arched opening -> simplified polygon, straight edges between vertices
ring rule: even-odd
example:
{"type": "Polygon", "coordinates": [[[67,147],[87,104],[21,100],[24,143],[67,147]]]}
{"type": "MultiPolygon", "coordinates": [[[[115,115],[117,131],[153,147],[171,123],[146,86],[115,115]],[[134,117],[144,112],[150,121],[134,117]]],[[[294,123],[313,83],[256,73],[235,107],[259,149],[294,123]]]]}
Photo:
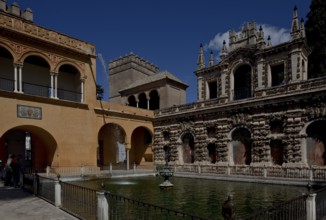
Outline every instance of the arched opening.
{"type": "Polygon", "coordinates": [[[138,127],[132,132],[131,141],[130,160],[130,164],[136,163],[137,165],[149,163],[152,164],[153,160],[152,143],[152,135],[148,129],[143,127],[138,127]]]}
{"type": "Polygon", "coordinates": [[[136,101],[135,96],[131,95],[133,96],[129,96],[128,99],[128,106],[137,107],[137,105],[136,101]]]}
{"type": "Polygon", "coordinates": [[[139,93],[138,100],[139,100],[138,107],[143,109],[147,109],[147,100],[146,95],[145,93],[141,93],[140,95],[139,93]]]}
{"type": "Polygon", "coordinates": [[[234,163],[237,165],[249,165],[251,162],[251,151],[252,145],[251,134],[249,130],[245,128],[238,128],[232,132],[233,155],[234,163]]]}
{"type": "Polygon", "coordinates": [[[113,166],[117,166],[124,163],[126,159],[126,155],[125,142],[126,134],[123,128],[116,124],[111,123],[103,126],[100,130],[98,136],[98,140],[97,161],[99,166],[105,169],[111,164],[113,166]]]}
{"type": "Polygon", "coordinates": [[[150,101],[150,107],[149,105],[150,110],[156,110],[160,108],[160,98],[158,93],[157,90],[153,90],[149,93],[150,101]]]}
{"type": "Polygon", "coordinates": [[[76,102],[80,102],[81,100],[81,85],[80,74],[78,70],[73,66],[68,64],[64,64],[59,68],[58,81],[58,85],[57,94],[59,99],[67,100],[76,102]]]}
{"type": "Polygon", "coordinates": [[[317,120],[313,122],[306,128],[306,133],[308,137],[307,140],[307,161],[309,165],[324,166],[326,163],[326,154],[325,150],[326,142],[326,120],[317,120]]]}
{"type": "Polygon", "coordinates": [[[9,130],[0,138],[0,159],[5,162],[7,161],[9,154],[13,154],[17,156],[20,160],[23,169],[27,172],[34,170],[36,170],[40,172],[44,172],[46,167],[53,165],[54,155],[57,147],[57,143],[51,134],[41,128],[33,126],[20,126],[9,130]]]}
{"type": "Polygon", "coordinates": [[[13,62],[13,58],[10,52],[6,49],[0,46],[0,90],[13,91],[14,89],[14,75],[13,62]]]}
{"type": "Polygon", "coordinates": [[[209,161],[212,163],[216,163],[217,159],[216,146],[215,144],[211,143],[210,144],[209,143],[207,147],[208,151],[209,161]]]}
{"type": "Polygon", "coordinates": [[[182,141],[182,158],[184,163],[194,163],[195,160],[194,155],[194,138],[192,134],[191,133],[187,133],[183,135],[181,139],[182,141]]]}
{"type": "Polygon", "coordinates": [[[272,162],[275,165],[281,165],[283,164],[284,152],[284,145],[282,141],[280,140],[271,140],[270,143],[271,156],[272,162]]]}
{"type": "Polygon", "coordinates": [[[170,147],[167,145],[166,144],[163,148],[164,152],[164,159],[166,163],[170,162],[170,147]]]}
{"type": "Polygon", "coordinates": [[[49,97],[50,95],[51,84],[50,71],[50,67],[47,61],[42,58],[42,57],[34,55],[32,55],[27,57],[24,61],[23,72],[23,92],[26,94],[45,97],[49,97]]]}
{"type": "Polygon", "coordinates": [[[248,65],[243,65],[239,67],[238,67],[234,73],[234,100],[249,98],[251,97],[251,67],[248,65]]]}

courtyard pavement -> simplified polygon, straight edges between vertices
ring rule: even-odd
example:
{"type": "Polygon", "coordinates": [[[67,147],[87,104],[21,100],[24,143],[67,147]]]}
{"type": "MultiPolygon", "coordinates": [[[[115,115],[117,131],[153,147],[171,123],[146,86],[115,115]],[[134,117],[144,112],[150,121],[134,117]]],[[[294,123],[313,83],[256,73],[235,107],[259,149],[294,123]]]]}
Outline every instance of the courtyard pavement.
{"type": "Polygon", "coordinates": [[[74,220],[79,219],[69,214],[49,203],[19,188],[7,187],[0,183],[0,219],[3,220],[74,220]]]}

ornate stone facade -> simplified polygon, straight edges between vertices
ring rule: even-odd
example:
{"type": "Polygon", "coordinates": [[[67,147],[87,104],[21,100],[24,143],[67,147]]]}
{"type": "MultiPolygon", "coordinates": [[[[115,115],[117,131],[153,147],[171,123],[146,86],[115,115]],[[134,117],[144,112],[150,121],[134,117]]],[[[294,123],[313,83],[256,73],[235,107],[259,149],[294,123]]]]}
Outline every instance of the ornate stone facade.
{"type": "Polygon", "coordinates": [[[198,102],[156,111],[154,123],[154,159],[157,164],[164,163],[166,159],[175,164],[185,164],[185,155],[189,154],[194,158],[190,163],[208,164],[213,163],[224,165],[268,165],[299,166],[324,166],[326,161],[325,154],[326,120],[325,113],[326,78],[309,78],[307,71],[308,56],[310,52],[305,41],[304,25],[300,25],[297,16],[297,8],[293,15],[291,41],[274,46],[271,45],[270,38],[265,42],[262,27],[257,31],[255,22],[243,26],[241,34],[237,35],[234,31],[230,31],[229,53],[225,44],[222,49],[220,62],[214,65],[210,58],[209,67],[205,67],[203,50],[201,45],[198,60],[198,68],[195,72],[197,79],[198,102]]]}

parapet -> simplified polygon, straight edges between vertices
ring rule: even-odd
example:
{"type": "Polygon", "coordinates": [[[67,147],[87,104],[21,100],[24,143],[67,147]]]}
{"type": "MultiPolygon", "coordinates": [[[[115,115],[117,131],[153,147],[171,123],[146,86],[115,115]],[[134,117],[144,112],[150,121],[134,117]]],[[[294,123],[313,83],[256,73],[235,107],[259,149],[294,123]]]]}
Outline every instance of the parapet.
{"type": "Polygon", "coordinates": [[[230,30],[229,33],[229,45],[231,50],[238,49],[236,48],[242,47],[251,46],[256,44],[258,35],[257,32],[256,22],[249,22],[245,24],[244,23],[241,29],[241,33],[237,34],[234,30],[230,30]]]}
{"type": "Polygon", "coordinates": [[[10,6],[9,7],[6,3],[6,0],[0,0],[0,11],[1,11],[12,14],[13,15],[24,19],[28,21],[33,22],[33,13],[31,9],[29,8],[27,8],[23,13],[21,10],[19,5],[15,2],[10,6]]]}
{"type": "Polygon", "coordinates": [[[109,69],[111,70],[115,68],[120,67],[127,64],[132,63],[134,63],[154,73],[156,73],[160,70],[159,69],[155,64],[151,63],[143,58],[140,58],[139,56],[132,53],[128,54],[130,55],[126,55],[117,59],[113,60],[109,62],[109,69]]]}

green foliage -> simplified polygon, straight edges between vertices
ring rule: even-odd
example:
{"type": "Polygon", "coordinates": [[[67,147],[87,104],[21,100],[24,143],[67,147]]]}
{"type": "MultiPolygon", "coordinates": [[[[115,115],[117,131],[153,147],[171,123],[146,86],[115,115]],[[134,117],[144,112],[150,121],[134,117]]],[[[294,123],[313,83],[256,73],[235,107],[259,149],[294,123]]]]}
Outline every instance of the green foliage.
{"type": "Polygon", "coordinates": [[[312,78],[323,76],[326,76],[326,0],[311,0],[310,11],[307,16],[307,20],[305,26],[306,32],[306,36],[308,45],[312,51],[309,57],[309,64],[308,69],[309,77],[312,78]]]}
{"type": "Polygon", "coordinates": [[[102,100],[103,98],[104,90],[102,86],[98,84],[96,84],[96,99],[98,100],[102,100]]]}

